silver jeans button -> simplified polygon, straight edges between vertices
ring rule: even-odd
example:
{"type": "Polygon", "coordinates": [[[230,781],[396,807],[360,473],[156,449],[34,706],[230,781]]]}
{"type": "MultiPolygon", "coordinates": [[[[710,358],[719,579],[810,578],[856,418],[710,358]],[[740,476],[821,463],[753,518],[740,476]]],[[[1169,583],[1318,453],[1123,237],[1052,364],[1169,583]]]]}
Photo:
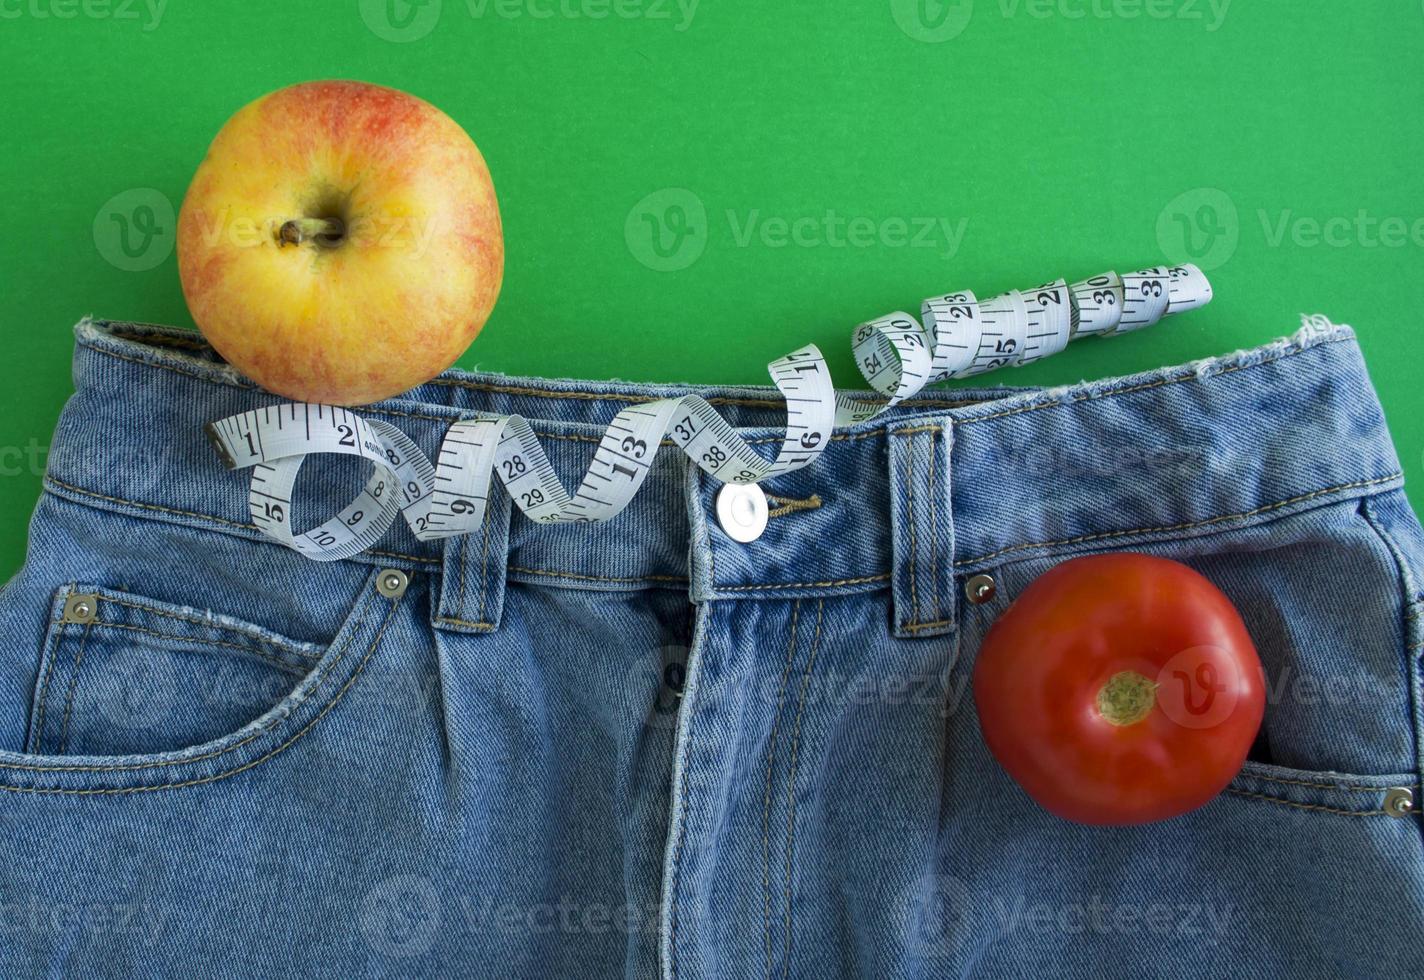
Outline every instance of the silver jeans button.
{"type": "Polygon", "coordinates": [[[715,504],[718,521],[724,532],[735,541],[749,543],[759,538],[767,526],[769,509],[765,493],[755,484],[738,484],[728,483],[723,486],[717,495],[715,504]]]}

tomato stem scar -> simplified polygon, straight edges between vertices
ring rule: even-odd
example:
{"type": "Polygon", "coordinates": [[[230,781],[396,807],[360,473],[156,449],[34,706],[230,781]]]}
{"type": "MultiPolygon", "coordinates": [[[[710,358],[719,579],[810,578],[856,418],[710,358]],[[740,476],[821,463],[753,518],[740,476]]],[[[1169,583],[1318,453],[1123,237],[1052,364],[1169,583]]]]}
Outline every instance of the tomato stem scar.
{"type": "Polygon", "coordinates": [[[1157,684],[1137,671],[1127,670],[1113,675],[1100,690],[1097,697],[1097,708],[1104,719],[1115,726],[1127,726],[1139,722],[1149,715],[1155,703],[1157,684]]]}

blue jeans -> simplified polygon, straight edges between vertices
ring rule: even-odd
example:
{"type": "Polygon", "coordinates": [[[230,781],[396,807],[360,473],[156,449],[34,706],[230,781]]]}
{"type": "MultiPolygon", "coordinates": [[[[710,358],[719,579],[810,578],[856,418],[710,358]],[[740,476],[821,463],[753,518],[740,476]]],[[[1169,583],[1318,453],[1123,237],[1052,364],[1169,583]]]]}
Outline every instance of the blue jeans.
{"type": "MultiPolygon", "coordinates": [[[[418,542],[402,524],[371,554],[322,566],[260,536],[247,514],[247,475],[225,471],[204,441],[203,423],[272,402],[180,330],[84,321],[77,329],[76,389],[58,425],[25,566],[0,595],[0,974],[669,977],[1223,976],[1424,975],[1424,846],[1420,822],[1424,536],[1401,491],[1401,470],[1349,328],[1321,328],[1233,357],[1068,389],[945,391],[836,436],[819,464],[768,483],[772,516],[761,538],[738,544],[717,525],[712,482],[676,451],[663,452],[634,504],[607,525],[532,526],[498,494],[481,532],[445,542],[418,542]],[[1037,808],[985,752],[967,683],[986,627],[1040,573],[1073,555],[1122,549],[1168,556],[1193,565],[1231,596],[1248,623],[1268,673],[1268,713],[1251,762],[1218,800],[1179,819],[1120,830],[1071,825],[1037,808]],[[967,578],[992,576],[987,602],[966,598],[967,578]]],[[[684,387],[535,381],[454,372],[373,410],[433,454],[450,421],[477,410],[522,413],[534,421],[567,485],[575,484],[608,417],[630,402],[684,387]]],[[[355,460],[321,456],[304,470],[305,528],[339,509],[362,483],[355,460]]],[[[775,438],[780,405],[765,389],[703,390],[751,438],[775,438]]]]}

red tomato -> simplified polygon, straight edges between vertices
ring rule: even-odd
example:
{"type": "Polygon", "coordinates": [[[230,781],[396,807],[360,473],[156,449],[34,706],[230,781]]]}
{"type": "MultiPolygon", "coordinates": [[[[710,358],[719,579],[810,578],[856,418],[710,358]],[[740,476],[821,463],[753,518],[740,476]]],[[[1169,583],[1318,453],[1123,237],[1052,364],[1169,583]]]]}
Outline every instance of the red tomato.
{"type": "Polygon", "coordinates": [[[1061,817],[1086,824],[1129,825],[1165,819],[1193,810],[1215,797],[1240,770],[1265,713],[1265,682],[1260,662],[1242,619],[1230,600],[1203,576],[1179,562],[1139,554],[1121,553],[1083,557],[1060,564],[1033,582],[991,626],[980,649],[973,677],[975,701],[985,742],[999,763],[1042,807],[1061,817]]]}

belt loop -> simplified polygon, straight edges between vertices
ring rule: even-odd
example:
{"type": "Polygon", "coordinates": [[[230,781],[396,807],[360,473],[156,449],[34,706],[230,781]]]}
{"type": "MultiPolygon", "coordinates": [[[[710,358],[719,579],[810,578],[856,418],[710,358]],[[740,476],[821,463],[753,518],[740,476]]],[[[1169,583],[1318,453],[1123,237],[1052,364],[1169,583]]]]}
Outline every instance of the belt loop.
{"type": "Polygon", "coordinates": [[[949,418],[938,420],[927,419],[889,432],[889,475],[893,566],[891,572],[896,637],[937,636],[954,631],[957,602],[954,569],[954,535],[951,505],[951,454],[953,436],[949,418]]]}
{"type": "Polygon", "coordinates": [[[504,599],[509,547],[509,527],[513,501],[492,479],[484,521],[478,531],[445,540],[438,605],[434,625],[453,631],[472,633],[492,632],[498,628],[504,599]]]}

